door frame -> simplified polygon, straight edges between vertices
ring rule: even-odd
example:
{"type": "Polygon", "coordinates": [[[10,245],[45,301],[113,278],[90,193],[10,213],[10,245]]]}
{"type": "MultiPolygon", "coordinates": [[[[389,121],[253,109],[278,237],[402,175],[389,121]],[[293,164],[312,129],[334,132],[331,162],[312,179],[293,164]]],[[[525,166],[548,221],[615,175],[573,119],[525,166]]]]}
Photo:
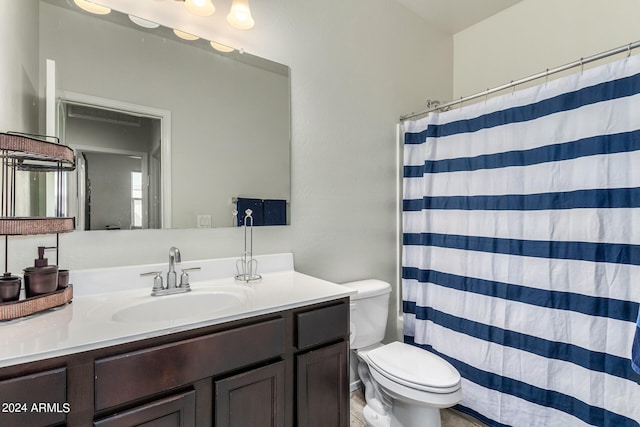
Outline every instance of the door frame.
{"type": "MultiPolygon", "coordinates": [[[[160,229],[171,228],[172,223],[171,194],[172,171],[171,166],[171,111],[132,103],[89,95],[70,91],[60,90],[56,92],[57,104],[67,103],[92,107],[160,120],[161,134],[161,171],[160,176],[161,183],[160,190],[162,211],[160,229]]],[[[98,151],[87,147],[71,146],[71,148],[89,151],[98,151]]],[[[78,198],[75,198],[76,209],[78,204],[78,198]]],[[[68,194],[77,194],[70,190],[68,194]]],[[[66,130],[60,129],[61,134],[66,130]]]]}

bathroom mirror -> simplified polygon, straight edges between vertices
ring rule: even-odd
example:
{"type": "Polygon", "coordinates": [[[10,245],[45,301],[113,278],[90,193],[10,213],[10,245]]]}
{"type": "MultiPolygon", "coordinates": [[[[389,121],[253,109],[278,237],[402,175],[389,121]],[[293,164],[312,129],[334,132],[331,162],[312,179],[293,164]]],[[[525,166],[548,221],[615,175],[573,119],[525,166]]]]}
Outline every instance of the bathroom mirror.
{"type": "Polygon", "coordinates": [[[67,216],[76,216],[81,229],[101,229],[228,227],[236,224],[233,214],[236,197],[290,200],[290,90],[289,67],[239,51],[223,53],[214,50],[206,40],[187,41],[180,39],[168,27],[144,28],[134,24],[127,15],[115,11],[103,16],[93,15],[76,8],[71,0],[40,0],[40,63],[55,60],[58,135],[78,153],[78,174],[69,174],[67,216]],[[115,195],[114,187],[121,181],[123,186],[115,195]]]}

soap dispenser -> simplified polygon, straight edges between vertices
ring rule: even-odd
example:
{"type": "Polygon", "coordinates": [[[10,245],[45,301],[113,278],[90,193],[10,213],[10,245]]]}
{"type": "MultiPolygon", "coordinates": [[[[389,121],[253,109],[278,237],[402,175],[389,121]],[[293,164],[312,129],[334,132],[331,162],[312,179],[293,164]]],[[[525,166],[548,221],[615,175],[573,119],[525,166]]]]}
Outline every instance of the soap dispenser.
{"type": "Polygon", "coordinates": [[[34,296],[46,294],[54,292],[57,288],[58,284],[58,267],[55,265],[48,265],[48,259],[43,257],[46,249],[55,249],[55,247],[50,247],[38,246],[38,257],[34,261],[34,267],[29,267],[24,269],[24,277],[25,289],[27,298],[34,296]]]}

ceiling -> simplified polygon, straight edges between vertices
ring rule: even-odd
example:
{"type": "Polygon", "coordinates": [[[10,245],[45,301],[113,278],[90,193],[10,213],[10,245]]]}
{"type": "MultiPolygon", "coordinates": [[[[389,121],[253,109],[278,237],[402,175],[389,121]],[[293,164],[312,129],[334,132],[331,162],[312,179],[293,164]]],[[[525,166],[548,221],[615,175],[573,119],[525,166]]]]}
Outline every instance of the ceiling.
{"type": "Polygon", "coordinates": [[[395,0],[399,3],[403,5],[420,16],[428,22],[451,34],[454,34],[467,28],[499,12],[516,4],[522,0],[395,0]]]}

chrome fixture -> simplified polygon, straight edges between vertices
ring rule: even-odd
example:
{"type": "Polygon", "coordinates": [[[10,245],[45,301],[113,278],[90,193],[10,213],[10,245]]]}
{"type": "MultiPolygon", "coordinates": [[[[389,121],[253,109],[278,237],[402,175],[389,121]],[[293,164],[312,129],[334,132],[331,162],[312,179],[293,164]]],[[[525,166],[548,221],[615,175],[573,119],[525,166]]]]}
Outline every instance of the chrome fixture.
{"type": "Polygon", "coordinates": [[[169,270],[167,274],[167,289],[172,289],[177,287],[177,274],[175,270],[175,263],[181,263],[181,255],[179,249],[175,247],[171,247],[169,251],[169,270]]]}
{"type": "Polygon", "coordinates": [[[181,270],[182,272],[180,278],[180,283],[177,287],[183,288],[187,288],[188,291],[190,289],[189,278],[188,272],[193,271],[198,271],[202,268],[198,267],[193,267],[191,268],[186,268],[181,270]]]}
{"type": "Polygon", "coordinates": [[[167,273],[167,282],[166,286],[163,284],[162,271],[154,271],[140,274],[140,276],[154,276],[154,281],[151,296],[158,296],[189,292],[190,290],[189,277],[188,272],[200,270],[200,267],[186,268],[181,270],[180,280],[178,283],[175,267],[176,263],[181,263],[181,254],[179,249],[175,247],[171,247],[169,251],[169,269],[167,273]]]}
{"type": "MultiPolygon", "coordinates": [[[[257,274],[258,261],[252,257],[252,245],[253,223],[252,210],[248,208],[245,212],[244,223],[244,250],[240,258],[236,263],[237,271],[236,280],[248,282],[259,280],[261,279],[261,275],[257,274]],[[247,228],[249,228],[249,237],[247,234],[247,228]]],[[[238,212],[234,212],[236,216],[238,212]]]]}
{"type": "Polygon", "coordinates": [[[163,284],[163,280],[161,274],[163,273],[160,271],[154,271],[152,272],[141,273],[140,276],[144,277],[145,276],[154,276],[152,292],[151,293],[152,296],[156,296],[168,294],[166,289],[163,284]]]}

